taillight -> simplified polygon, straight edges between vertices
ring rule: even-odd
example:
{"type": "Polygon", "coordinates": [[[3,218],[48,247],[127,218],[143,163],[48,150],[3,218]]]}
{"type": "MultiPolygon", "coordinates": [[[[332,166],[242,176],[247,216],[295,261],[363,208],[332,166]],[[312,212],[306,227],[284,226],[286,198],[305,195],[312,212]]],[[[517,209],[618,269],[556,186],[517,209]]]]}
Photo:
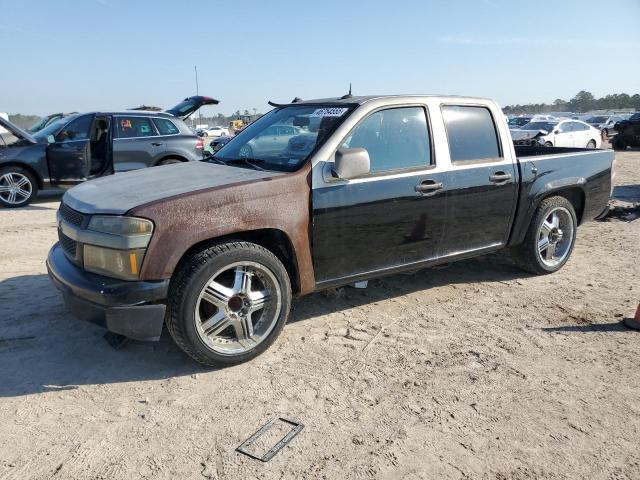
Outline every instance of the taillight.
{"type": "Polygon", "coordinates": [[[195,148],[198,149],[202,149],[204,148],[204,144],[203,140],[199,138],[199,139],[196,140],[196,144],[195,148]]]}

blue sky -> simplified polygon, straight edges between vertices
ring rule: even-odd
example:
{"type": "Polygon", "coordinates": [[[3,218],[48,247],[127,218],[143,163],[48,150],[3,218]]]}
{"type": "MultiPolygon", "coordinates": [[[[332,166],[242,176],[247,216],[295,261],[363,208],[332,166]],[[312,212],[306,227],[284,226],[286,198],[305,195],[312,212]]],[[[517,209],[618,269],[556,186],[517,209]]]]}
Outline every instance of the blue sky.
{"type": "Polygon", "coordinates": [[[465,94],[492,97],[503,105],[568,99],[583,88],[599,96],[610,93],[640,93],[640,0],[573,0],[553,1],[473,0],[297,1],[281,0],[199,1],[94,0],[46,1],[0,0],[0,39],[3,46],[0,64],[0,111],[41,115],[57,111],[110,109],[132,107],[143,103],[169,107],[195,92],[193,66],[198,65],[201,93],[221,99],[221,105],[207,108],[203,114],[230,113],[238,109],[268,111],[267,100],[287,101],[295,97],[314,98],[344,94],[352,81],[354,94],[417,93],[465,94]]]}

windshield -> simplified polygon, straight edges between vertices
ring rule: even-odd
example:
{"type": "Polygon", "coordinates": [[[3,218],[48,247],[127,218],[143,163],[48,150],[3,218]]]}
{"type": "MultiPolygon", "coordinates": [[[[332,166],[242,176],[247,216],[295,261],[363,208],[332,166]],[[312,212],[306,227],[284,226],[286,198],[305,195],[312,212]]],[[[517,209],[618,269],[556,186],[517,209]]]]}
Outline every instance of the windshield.
{"type": "Polygon", "coordinates": [[[521,127],[522,130],[545,130],[549,132],[553,130],[553,129],[557,124],[557,122],[531,122],[521,127]]]}
{"type": "Polygon", "coordinates": [[[63,117],[65,118],[60,118],[56,120],[44,128],[34,134],[33,133],[34,138],[39,139],[44,139],[49,135],[53,135],[55,136],[62,127],[75,118],[76,117],[63,117]]]}
{"type": "Polygon", "coordinates": [[[44,128],[49,121],[51,120],[51,116],[46,116],[27,129],[28,132],[33,133],[37,132],[44,128]]]}
{"type": "Polygon", "coordinates": [[[231,163],[250,168],[258,168],[281,171],[296,171],[348,115],[351,110],[351,106],[321,105],[301,105],[299,106],[289,106],[273,110],[249,126],[216,153],[215,158],[226,163],[231,163]]]}
{"type": "Polygon", "coordinates": [[[608,118],[609,117],[601,116],[595,116],[597,117],[592,117],[586,120],[587,123],[592,124],[597,124],[606,123],[608,118]]]}

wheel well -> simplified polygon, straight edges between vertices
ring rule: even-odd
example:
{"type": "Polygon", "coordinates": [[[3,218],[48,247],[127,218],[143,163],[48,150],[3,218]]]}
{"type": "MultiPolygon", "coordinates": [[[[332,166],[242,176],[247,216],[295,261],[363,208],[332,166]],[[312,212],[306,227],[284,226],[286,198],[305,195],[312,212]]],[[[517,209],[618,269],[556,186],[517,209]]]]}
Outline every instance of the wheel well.
{"type": "Polygon", "coordinates": [[[294,248],[289,238],[283,231],[276,229],[261,229],[234,233],[199,242],[188,249],[181,258],[176,267],[176,271],[184,259],[193,254],[203,250],[215,244],[223,243],[229,241],[245,241],[257,244],[272,252],[281,261],[288,273],[291,283],[292,290],[294,294],[299,293],[300,289],[299,273],[294,248]]]}
{"type": "Polygon", "coordinates": [[[551,192],[540,200],[554,196],[561,196],[567,199],[572,205],[575,211],[578,225],[581,224],[583,214],[584,210],[585,200],[585,196],[584,192],[581,188],[577,187],[569,187],[564,189],[558,190],[551,192]]]}
{"type": "Polygon", "coordinates": [[[185,162],[189,161],[185,158],[181,156],[177,155],[168,155],[159,159],[155,164],[157,166],[163,161],[171,159],[175,159],[181,161],[181,162],[185,162]]]}
{"type": "Polygon", "coordinates": [[[5,163],[0,164],[0,168],[12,166],[21,168],[31,173],[36,180],[39,189],[43,188],[44,184],[43,180],[33,167],[20,162],[10,161],[5,163]]]}

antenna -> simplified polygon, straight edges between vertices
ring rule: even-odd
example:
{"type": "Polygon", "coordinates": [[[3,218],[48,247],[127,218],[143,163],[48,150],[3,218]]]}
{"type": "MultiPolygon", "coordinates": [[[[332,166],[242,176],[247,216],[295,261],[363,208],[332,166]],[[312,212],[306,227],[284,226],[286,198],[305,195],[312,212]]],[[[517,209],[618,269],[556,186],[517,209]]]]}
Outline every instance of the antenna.
{"type": "Polygon", "coordinates": [[[349,90],[348,94],[342,96],[340,99],[345,99],[352,98],[352,85],[353,84],[349,83],[349,90]]]}

